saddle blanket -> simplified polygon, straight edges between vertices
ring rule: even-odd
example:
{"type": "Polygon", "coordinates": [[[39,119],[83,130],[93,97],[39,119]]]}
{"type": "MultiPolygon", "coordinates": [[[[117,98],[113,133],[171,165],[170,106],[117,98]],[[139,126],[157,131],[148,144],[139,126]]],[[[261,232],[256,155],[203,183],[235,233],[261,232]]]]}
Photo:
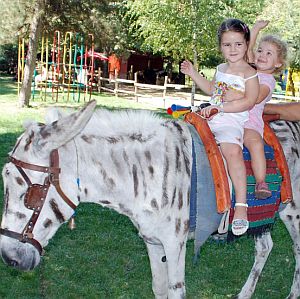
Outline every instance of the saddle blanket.
{"type": "MultiPolygon", "coordinates": [[[[223,215],[217,212],[215,190],[210,164],[208,160],[204,146],[195,128],[191,124],[189,126],[193,142],[193,159],[191,185],[190,208],[190,232],[193,233],[195,241],[195,255],[197,255],[202,244],[208,239],[211,234],[215,233],[218,229],[223,215]]],[[[280,205],[280,186],[282,178],[274,158],[274,150],[269,146],[265,144],[265,152],[267,164],[266,180],[272,193],[271,197],[264,200],[256,199],[254,194],[255,190],[255,178],[252,171],[250,154],[246,147],[243,152],[246,168],[247,176],[247,194],[248,212],[249,228],[246,234],[256,235],[260,234],[271,229],[275,221],[275,217],[280,205]]],[[[231,207],[229,216],[228,241],[235,237],[231,232],[231,225],[234,211],[233,208],[235,204],[235,194],[233,189],[232,194],[231,207]]]]}
{"type": "MultiPolygon", "coordinates": [[[[280,203],[280,190],[282,179],[282,177],[277,167],[276,161],[275,161],[273,148],[265,144],[264,148],[265,152],[267,170],[266,168],[266,181],[269,186],[269,188],[272,192],[272,196],[264,200],[260,200],[255,198],[255,186],[256,182],[251,166],[251,158],[248,149],[244,147],[243,152],[244,159],[246,167],[247,179],[247,194],[248,214],[249,228],[247,234],[259,234],[265,231],[270,229],[273,225],[275,220],[276,212],[278,211],[280,203]]],[[[235,204],[235,194],[233,188],[232,201],[232,206],[230,210],[229,224],[229,231],[231,231],[231,225],[234,213],[233,208],[235,204]]]]}

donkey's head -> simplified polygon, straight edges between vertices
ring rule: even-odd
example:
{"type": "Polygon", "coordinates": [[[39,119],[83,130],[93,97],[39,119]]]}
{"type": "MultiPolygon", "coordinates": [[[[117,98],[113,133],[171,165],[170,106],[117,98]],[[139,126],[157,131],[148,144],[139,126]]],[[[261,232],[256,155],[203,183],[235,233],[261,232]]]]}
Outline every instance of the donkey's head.
{"type": "MultiPolygon", "coordinates": [[[[60,167],[57,149],[64,145],[80,133],[91,117],[96,104],[93,100],[83,109],[46,125],[32,124],[28,126],[25,132],[21,135],[9,157],[10,162],[5,165],[2,173],[4,184],[4,208],[0,231],[0,253],[5,263],[23,270],[31,270],[39,264],[42,248],[46,246],[49,240],[55,233],[61,224],[70,218],[77,203],[77,198],[71,198],[72,194],[60,188],[60,167]]],[[[68,171],[64,170],[64,177],[68,171]]]]}

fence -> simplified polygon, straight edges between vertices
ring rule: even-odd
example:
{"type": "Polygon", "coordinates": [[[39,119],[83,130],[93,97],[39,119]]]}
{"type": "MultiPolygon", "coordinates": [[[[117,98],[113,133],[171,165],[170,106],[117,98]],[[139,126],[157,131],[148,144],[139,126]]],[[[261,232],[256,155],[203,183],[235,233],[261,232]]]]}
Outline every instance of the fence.
{"type": "MultiPolygon", "coordinates": [[[[104,91],[112,93],[116,96],[123,94],[130,95],[138,102],[140,98],[149,98],[158,97],[163,100],[164,108],[166,103],[166,98],[179,98],[185,101],[185,105],[190,105],[192,100],[189,102],[185,100],[191,99],[191,87],[187,85],[173,84],[168,83],[168,76],[164,76],[162,85],[147,84],[138,82],[138,74],[134,73],[134,80],[124,79],[118,78],[116,73],[115,78],[111,79],[102,76],[101,68],[90,76],[86,71],[85,84],[79,83],[71,85],[58,84],[54,86],[53,82],[44,82],[44,90],[45,94],[44,99],[46,99],[46,90],[51,88],[52,96],[52,100],[54,97],[54,92],[56,96],[56,101],[59,90],[61,90],[62,96],[64,100],[65,87],[67,90],[67,102],[69,99],[69,94],[73,93],[73,98],[80,102],[80,94],[83,93],[85,102],[86,96],[91,97],[92,90],[96,90],[99,92],[104,91]],[[79,95],[75,95],[76,91],[79,95]],[[169,94],[167,94],[169,90],[169,94]]],[[[272,97],[275,103],[278,99],[280,101],[289,102],[293,101],[300,102],[300,96],[292,96],[281,93],[279,94],[273,93],[272,97]]],[[[209,101],[209,97],[196,93],[194,100],[197,101],[209,101]]],[[[42,92],[42,87],[40,90],[40,96],[42,92]]]]}
{"type": "Polygon", "coordinates": [[[138,97],[153,97],[154,92],[160,93],[161,96],[164,101],[167,95],[167,90],[170,89],[180,90],[185,89],[190,89],[190,87],[186,85],[172,84],[168,83],[168,76],[164,76],[164,85],[159,85],[139,83],[137,73],[134,74],[134,80],[122,79],[115,77],[115,79],[109,79],[101,76],[101,70],[98,74],[98,78],[94,81],[98,81],[98,91],[101,92],[101,90],[113,93],[117,96],[120,94],[125,94],[133,96],[138,103],[138,97]],[[104,83],[108,83],[107,85],[104,83]]]}
{"type": "MultiPolygon", "coordinates": [[[[139,83],[137,79],[137,73],[134,74],[134,80],[120,79],[116,77],[115,79],[111,79],[105,78],[101,76],[101,71],[99,71],[98,84],[98,91],[100,92],[102,90],[113,93],[117,96],[120,94],[126,94],[134,96],[135,100],[138,102],[138,97],[152,97],[154,91],[160,91],[163,100],[165,101],[167,94],[168,89],[185,90],[186,92],[185,98],[189,98],[191,91],[191,87],[186,85],[172,84],[168,83],[168,78],[169,77],[165,76],[163,85],[155,85],[149,84],[139,83]],[[110,86],[108,87],[103,86],[102,82],[108,82],[110,86]],[[127,84],[127,88],[125,87],[127,84]]],[[[272,99],[277,100],[288,102],[295,101],[300,103],[300,97],[273,93],[272,95],[272,99]]]]}

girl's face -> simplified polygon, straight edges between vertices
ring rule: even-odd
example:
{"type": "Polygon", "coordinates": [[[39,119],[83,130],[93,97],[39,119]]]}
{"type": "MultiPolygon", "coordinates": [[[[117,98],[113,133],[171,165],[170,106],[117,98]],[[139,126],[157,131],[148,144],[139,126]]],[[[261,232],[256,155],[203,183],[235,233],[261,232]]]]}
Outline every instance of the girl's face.
{"type": "Polygon", "coordinates": [[[255,64],[257,68],[257,70],[261,72],[270,73],[270,74],[274,72],[276,68],[279,68],[282,64],[278,56],[277,47],[271,43],[269,42],[261,42],[258,48],[255,53],[255,64]]]}
{"type": "Polygon", "coordinates": [[[227,31],[222,34],[221,41],[221,50],[224,57],[228,62],[233,63],[238,62],[244,59],[247,49],[248,46],[244,37],[244,34],[239,32],[227,31]]]}

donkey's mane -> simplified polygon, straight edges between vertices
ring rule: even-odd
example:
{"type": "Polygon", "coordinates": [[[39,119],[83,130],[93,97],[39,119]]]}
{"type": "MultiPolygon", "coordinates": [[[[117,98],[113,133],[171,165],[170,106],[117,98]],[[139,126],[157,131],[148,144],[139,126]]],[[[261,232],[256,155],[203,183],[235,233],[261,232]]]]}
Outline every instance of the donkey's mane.
{"type": "Polygon", "coordinates": [[[83,133],[89,133],[100,136],[104,137],[109,136],[119,136],[128,135],[134,133],[150,133],[158,129],[165,120],[156,114],[150,111],[142,110],[117,110],[112,111],[103,109],[99,109],[94,112],[92,117],[86,127],[83,133]]]}

